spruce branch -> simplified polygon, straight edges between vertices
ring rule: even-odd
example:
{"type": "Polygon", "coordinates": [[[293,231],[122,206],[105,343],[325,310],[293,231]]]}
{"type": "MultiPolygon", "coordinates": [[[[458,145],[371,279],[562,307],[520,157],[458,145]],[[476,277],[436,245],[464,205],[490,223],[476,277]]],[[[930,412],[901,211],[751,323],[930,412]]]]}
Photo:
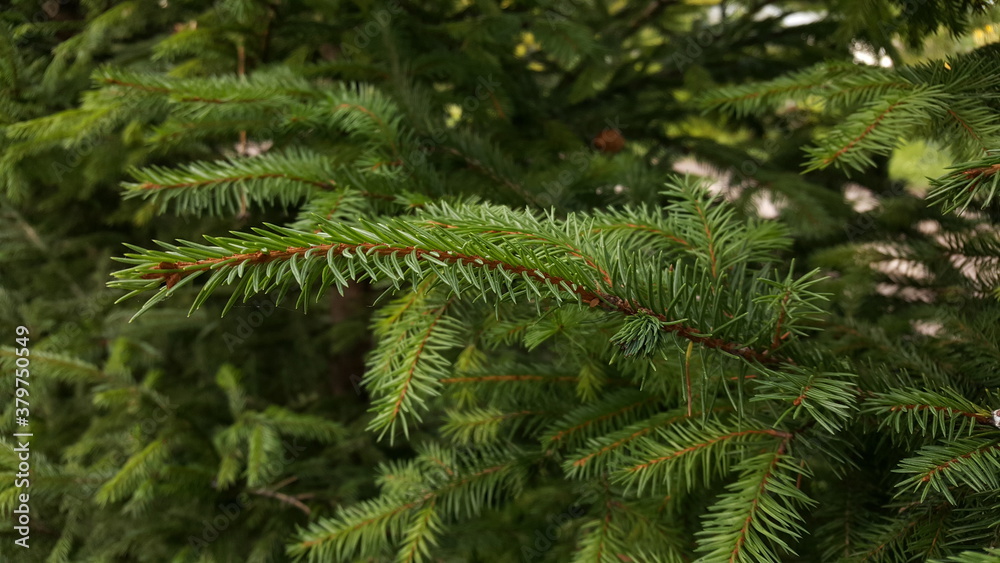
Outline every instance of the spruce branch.
{"type": "Polygon", "coordinates": [[[151,442],[140,451],[131,456],[118,472],[101,486],[96,493],[95,500],[102,505],[115,502],[133,494],[149,479],[153,477],[155,471],[159,469],[169,455],[170,448],[168,442],[163,439],[158,439],[151,442]]]}
{"type": "Polygon", "coordinates": [[[329,161],[314,153],[300,150],[291,150],[281,154],[269,153],[257,157],[188,165],[176,170],[152,166],[131,171],[136,182],[125,184],[125,198],[139,197],[166,205],[172,203],[182,212],[208,212],[215,215],[234,212],[247,204],[270,205],[276,201],[283,207],[289,207],[310,196],[317,190],[332,190],[342,176],[329,161]]]}
{"type": "Polygon", "coordinates": [[[216,76],[209,78],[178,78],[156,73],[125,71],[112,67],[103,67],[94,73],[93,79],[98,85],[105,86],[119,94],[158,95],[168,96],[172,101],[211,104],[259,104],[278,105],[287,104],[297,99],[319,99],[323,93],[300,76],[283,69],[255,72],[242,77],[227,75],[216,76]]]}
{"type": "Polygon", "coordinates": [[[863,548],[852,554],[864,561],[881,560],[888,558],[908,558],[908,554],[918,550],[924,543],[921,533],[928,516],[928,512],[934,512],[934,507],[925,510],[903,507],[902,517],[887,519],[877,523],[869,528],[862,544],[863,548]]]}
{"type": "Polygon", "coordinates": [[[754,366],[762,375],[752,380],[754,392],[751,402],[772,401],[781,401],[785,410],[776,419],[775,424],[779,423],[787,417],[794,419],[805,418],[816,423],[832,434],[841,431],[857,408],[857,391],[854,373],[816,371],[800,366],[785,366],[780,370],[775,370],[762,366],[754,366]]]}
{"type": "Polygon", "coordinates": [[[799,510],[817,504],[803,493],[797,482],[800,477],[808,474],[804,467],[785,453],[787,442],[786,437],[774,451],[743,460],[737,468],[741,473],[736,481],[727,486],[727,492],[710,508],[705,527],[699,534],[702,538],[698,550],[706,553],[699,561],[727,561],[734,563],[779,562],[778,551],[794,552],[786,539],[797,539],[805,533],[804,520],[799,510]]]}
{"type": "Polygon", "coordinates": [[[914,456],[901,461],[896,472],[912,475],[898,484],[902,490],[920,490],[922,502],[931,491],[941,494],[952,504],[957,504],[952,489],[961,486],[970,487],[973,491],[984,492],[996,490],[1000,485],[995,468],[996,464],[1000,462],[1000,443],[994,433],[984,435],[956,439],[940,445],[927,445],[920,449],[914,456]]]}
{"type": "Polygon", "coordinates": [[[460,445],[487,444],[494,442],[500,438],[502,430],[506,435],[512,435],[522,429],[530,432],[531,427],[543,424],[546,418],[551,418],[552,413],[531,409],[510,412],[506,412],[496,408],[475,408],[464,410],[454,410],[446,412],[445,421],[441,428],[443,435],[453,442],[460,445]]]}
{"type": "MultiPolygon", "coordinates": [[[[301,532],[297,541],[289,546],[288,553],[297,560],[304,559],[311,561],[346,560],[358,556],[373,556],[382,552],[387,533],[394,543],[403,544],[397,550],[397,560],[420,562],[428,559],[427,548],[441,528],[441,521],[473,517],[508,494],[518,492],[523,478],[520,458],[500,462],[495,453],[488,452],[458,456],[456,470],[424,473],[408,484],[404,493],[399,491],[338,510],[337,516],[320,519],[301,532]]],[[[432,449],[422,454],[414,463],[427,462],[429,457],[437,457],[442,453],[432,449]]]]}
{"type": "MultiPolygon", "coordinates": [[[[115,378],[95,365],[78,358],[55,352],[49,352],[42,350],[32,350],[31,359],[36,368],[31,375],[39,375],[43,378],[50,377],[54,379],[68,383],[79,382],[100,382],[115,378]]],[[[0,365],[10,373],[14,373],[15,363],[18,357],[14,348],[5,346],[0,348],[0,365]]]]}
{"type": "Polygon", "coordinates": [[[965,211],[970,205],[977,204],[984,209],[993,202],[1000,187],[1000,153],[991,153],[982,159],[957,164],[949,168],[953,171],[931,181],[932,190],[928,193],[928,201],[941,206],[946,213],[965,211]]]}
{"type": "MultiPolygon", "coordinates": [[[[534,408],[539,396],[552,397],[565,397],[567,401],[572,399],[573,391],[581,384],[578,373],[560,372],[550,373],[536,365],[501,365],[480,366],[473,369],[463,368],[461,356],[453,364],[455,374],[441,379],[442,390],[460,406],[494,405],[500,408],[515,410],[528,407],[534,408]]],[[[544,408],[539,403],[538,408],[544,408]]]]}
{"type": "Polygon", "coordinates": [[[371,410],[375,415],[368,427],[394,436],[393,431],[401,427],[408,437],[408,418],[420,421],[420,412],[427,408],[426,402],[438,393],[439,381],[449,373],[450,362],[442,355],[445,351],[458,345],[457,339],[461,329],[445,315],[452,299],[431,290],[431,284],[425,281],[410,296],[404,296],[382,309],[374,321],[377,344],[368,359],[366,374],[363,382],[373,396],[371,410]]]}
{"type": "Polygon", "coordinates": [[[806,150],[812,159],[806,171],[823,168],[833,164],[846,169],[861,170],[875,166],[871,155],[886,155],[899,145],[901,138],[909,134],[914,127],[937,118],[946,102],[943,89],[936,87],[922,87],[906,93],[879,99],[851,116],[816,140],[817,146],[806,150]]]}
{"type": "Polygon", "coordinates": [[[817,66],[768,82],[723,88],[709,93],[700,99],[701,106],[706,110],[717,109],[738,117],[761,113],[766,109],[771,109],[788,99],[803,99],[810,95],[829,87],[829,68],[822,66],[817,66]]]}
{"type": "Polygon", "coordinates": [[[994,563],[1000,556],[1000,549],[988,548],[984,551],[964,551],[958,554],[949,557],[945,559],[935,559],[933,563],[994,563]]]}
{"type": "Polygon", "coordinates": [[[892,69],[868,68],[845,64],[823,64],[767,82],[724,88],[705,96],[703,106],[739,117],[780,112],[783,104],[791,102],[807,110],[812,102],[822,102],[819,110],[836,119],[836,124],[815,138],[815,145],[805,151],[811,157],[806,172],[834,165],[848,170],[863,170],[874,166],[873,155],[887,155],[905,140],[917,137],[939,141],[958,158],[969,159],[981,156],[1000,134],[1000,123],[989,103],[982,103],[982,99],[992,99],[1000,83],[997,78],[998,65],[995,46],[988,46],[942,61],[933,61],[892,69]]]}
{"type": "Polygon", "coordinates": [[[946,388],[934,391],[925,391],[914,389],[892,389],[867,398],[864,403],[864,411],[873,414],[878,417],[880,429],[890,428],[898,435],[904,432],[911,434],[918,433],[935,437],[939,436],[947,440],[955,440],[962,436],[970,436],[976,429],[986,425],[992,426],[993,420],[989,410],[982,407],[967,399],[955,390],[946,388]]]}
{"type": "Polygon", "coordinates": [[[603,435],[615,428],[634,421],[653,412],[659,399],[631,389],[627,389],[607,395],[599,400],[578,407],[565,415],[560,421],[549,428],[542,439],[544,443],[550,447],[564,447],[579,444],[594,437],[603,435]]]}
{"type": "Polygon", "coordinates": [[[579,447],[564,463],[564,469],[569,476],[585,477],[603,474],[621,463],[620,458],[616,457],[628,451],[636,440],[655,432],[658,428],[688,421],[706,414],[712,415],[731,410],[731,407],[719,407],[708,413],[695,412],[689,413],[680,413],[679,409],[657,414],[647,418],[638,420],[616,430],[603,432],[595,438],[589,439],[586,447],[579,447]]]}
{"type": "MultiPolygon", "coordinates": [[[[406,280],[419,283],[432,273],[459,296],[470,289],[492,293],[503,300],[549,297],[561,302],[568,298],[628,316],[642,314],[660,321],[662,330],[705,347],[768,365],[781,360],[769,353],[707,333],[684,322],[686,318],[672,319],[662,312],[691,306],[691,314],[697,317],[721,316],[724,309],[743,307],[738,301],[727,306],[720,300],[738,297],[731,292],[701,293],[714,282],[710,264],[715,264],[715,275],[721,274],[718,266],[732,262],[713,262],[707,252],[708,268],[699,270],[676,263],[668,268],[652,260],[638,267],[625,267],[633,261],[613,254],[606,245],[599,253],[570,250],[563,245],[539,244],[547,241],[510,232],[481,231],[475,236],[461,236],[457,229],[435,228],[433,222],[397,218],[381,224],[363,220],[356,225],[338,224],[316,218],[323,232],[313,234],[272,226],[268,230],[256,229],[256,234],[235,233],[240,238],[208,238],[216,247],[181,241],[180,246],[160,242],[167,251],[141,251],[121,260],[136,265],[115,275],[122,280],[111,284],[131,291],[129,296],[160,287],[140,313],[201,275],[209,273],[209,280],[192,307],[198,307],[220,284],[238,282],[239,289],[230,302],[259,291],[273,290],[282,296],[294,281],[302,290],[299,300],[303,304],[315,285],[318,293],[330,286],[344,287],[348,278],[388,279],[396,285],[406,280]],[[609,276],[615,285],[607,287],[602,280],[609,276]],[[673,296],[663,296],[665,288],[672,288],[673,296]]],[[[718,334],[723,326],[752,328],[744,316],[728,316],[714,331],[718,334]]],[[[795,284],[804,304],[821,297],[808,291],[809,282],[801,280],[795,284]]],[[[576,234],[579,219],[572,218],[558,226],[576,234]]],[[[747,292],[764,293],[761,281],[751,281],[747,292]]],[[[757,336],[744,335],[748,340],[770,338],[762,332],[757,336]]],[[[734,280],[744,279],[741,270],[730,274],[734,280]]],[[[711,244],[736,243],[728,238],[711,244]]],[[[719,250],[718,260],[732,252],[719,250]]]]}
{"type": "Polygon", "coordinates": [[[249,431],[247,442],[246,473],[247,483],[250,487],[260,487],[267,484],[270,476],[267,470],[267,460],[276,458],[281,452],[281,442],[277,430],[269,425],[263,424],[253,424],[249,431]]]}
{"type": "Polygon", "coordinates": [[[651,435],[639,437],[631,444],[631,452],[612,474],[613,481],[641,493],[648,487],[654,490],[665,489],[667,493],[689,490],[699,481],[708,482],[719,473],[725,471],[728,465],[729,453],[738,451],[750,444],[777,438],[784,442],[792,437],[791,433],[768,428],[734,430],[734,420],[713,417],[700,421],[688,421],[657,428],[651,435]]]}

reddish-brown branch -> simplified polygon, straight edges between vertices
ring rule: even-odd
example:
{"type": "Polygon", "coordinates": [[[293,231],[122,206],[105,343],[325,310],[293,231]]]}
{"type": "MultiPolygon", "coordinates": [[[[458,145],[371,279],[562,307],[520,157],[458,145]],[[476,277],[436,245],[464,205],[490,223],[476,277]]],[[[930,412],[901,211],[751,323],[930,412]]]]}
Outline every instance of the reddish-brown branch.
{"type": "Polygon", "coordinates": [[[428,456],[431,461],[438,465],[442,467],[449,476],[453,476],[454,474],[453,470],[446,464],[441,460],[433,456],[428,456]]]}
{"type": "Polygon", "coordinates": [[[948,109],[948,113],[965,129],[969,132],[972,137],[981,142],[982,140],[978,134],[968,125],[968,123],[959,116],[952,110],[948,109]]]}
{"type": "Polygon", "coordinates": [[[136,89],[149,92],[162,93],[170,93],[171,90],[164,88],[147,86],[118,80],[116,79],[106,79],[101,80],[104,84],[120,86],[136,89]]]}
{"type": "Polygon", "coordinates": [[[350,108],[355,109],[364,113],[371,117],[379,126],[386,135],[387,136],[387,140],[395,156],[399,156],[397,147],[393,141],[389,136],[390,131],[385,122],[369,109],[357,104],[352,104],[342,103],[335,108],[334,111],[345,108],[350,108]]]}
{"type": "Polygon", "coordinates": [[[928,482],[938,473],[945,470],[954,464],[959,462],[964,459],[970,459],[973,455],[991,450],[1000,448],[1000,443],[995,443],[988,446],[986,446],[956,457],[936,466],[924,474],[921,480],[924,482],[928,482]]]}
{"type": "Polygon", "coordinates": [[[663,236],[685,247],[689,248],[691,247],[691,243],[667,232],[648,225],[629,223],[624,223],[620,225],[612,225],[602,228],[596,228],[591,232],[599,232],[608,228],[625,227],[648,232],[663,236]]]}
{"type": "Polygon", "coordinates": [[[501,413],[495,416],[490,417],[485,420],[476,421],[468,424],[470,427],[483,425],[495,421],[503,421],[520,416],[541,415],[546,414],[546,411],[540,411],[524,410],[521,411],[505,413],[501,413]]]}
{"type": "Polygon", "coordinates": [[[567,382],[575,382],[579,379],[574,376],[556,376],[556,377],[536,375],[486,375],[482,376],[472,376],[445,378],[440,380],[441,383],[469,383],[492,382],[525,381],[544,381],[567,382]]]}
{"type": "Polygon", "coordinates": [[[389,162],[378,162],[369,169],[376,170],[382,166],[399,166],[403,164],[403,162],[401,159],[397,159],[389,162]]]}
{"type": "Polygon", "coordinates": [[[760,500],[766,493],[766,484],[773,474],[779,460],[784,453],[785,448],[787,441],[787,437],[780,445],[773,459],[764,474],[757,492],[751,503],[750,510],[739,533],[736,543],[730,557],[729,562],[734,563],[739,560],[739,553],[745,542],[749,527],[758,509],[760,500]]]}
{"type": "MultiPolygon", "coordinates": [[[[234,103],[253,103],[267,101],[267,98],[256,98],[236,100],[231,99],[207,98],[192,96],[180,96],[176,99],[186,102],[195,102],[219,104],[234,103]]],[[[102,79],[103,83],[110,85],[122,86],[139,90],[150,92],[168,94],[175,93],[171,89],[165,88],[148,86],[112,79],[102,79]]]]}
{"type": "Polygon", "coordinates": [[[174,184],[159,184],[147,182],[140,185],[135,189],[146,190],[157,190],[198,187],[229,182],[234,182],[258,179],[263,179],[282,178],[293,181],[305,183],[325,189],[329,188],[328,183],[316,181],[279,173],[266,173],[264,174],[253,174],[238,176],[234,176],[182,183],[174,184]]]}
{"type": "MultiPolygon", "coordinates": [[[[513,231],[486,230],[488,231],[481,231],[485,234],[501,234],[521,236],[532,239],[541,240],[552,244],[557,247],[566,248],[570,250],[569,254],[578,258],[583,259],[586,264],[600,273],[605,283],[610,287],[613,283],[609,275],[606,271],[596,264],[593,259],[582,254],[582,250],[567,243],[558,242],[537,234],[513,231]]],[[[454,225],[450,225],[431,220],[427,223],[446,228],[459,228],[454,225]]]]}
{"type": "Polygon", "coordinates": [[[989,166],[972,168],[961,171],[957,173],[963,175],[968,180],[972,180],[966,190],[968,192],[972,192],[979,187],[985,179],[996,174],[998,172],[1000,172],[1000,164],[996,164],[989,166]]]}
{"type": "Polygon", "coordinates": [[[693,399],[692,384],[690,370],[690,358],[691,358],[693,342],[689,342],[684,363],[684,370],[686,391],[687,407],[687,416],[690,417],[693,411],[693,399]]]}
{"type": "Polygon", "coordinates": [[[990,416],[973,413],[947,407],[939,406],[916,404],[909,404],[907,405],[896,405],[888,409],[892,412],[906,411],[933,410],[941,412],[946,412],[952,415],[961,416],[975,419],[979,423],[992,425],[992,419],[990,416]]]}
{"type": "MultiPolygon", "coordinates": [[[[575,461],[572,465],[579,467],[586,465],[589,461],[636,439],[654,430],[658,427],[689,418],[694,415],[681,415],[665,420],[658,424],[642,428],[625,437],[603,447],[597,451],[575,461]]],[[[730,407],[717,407],[711,412],[730,410],[730,407]]],[[[694,413],[698,415],[703,413],[694,413]]]]}
{"type": "MultiPolygon", "coordinates": [[[[217,127],[221,128],[225,125],[225,128],[237,127],[244,128],[249,124],[264,126],[265,122],[261,120],[242,119],[244,120],[226,120],[204,121],[192,123],[174,123],[173,126],[188,130],[199,128],[217,127]]],[[[185,134],[185,131],[175,131],[164,135],[165,139],[174,139],[185,134]]]]}
{"type": "Polygon", "coordinates": [[[595,561],[603,561],[603,552],[608,530],[612,517],[610,500],[606,502],[605,509],[606,509],[605,516],[602,521],[602,525],[600,535],[600,541],[598,550],[596,554],[595,561]]]}
{"type": "MultiPolygon", "coordinates": [[[[391,195],[387,194],[382,194],[360,190],[357,192],[364,197],[371,199],[377,199],[387,201],[395,201],[395,197],[391,195]]],[[[409,207],[418,207],[421,205],[412,205],[409,207]]]]}
{"type": "Polygon", "coordinates": [[[938,526],[931,544],[926,553],[928,559],[933,556],[942,531],[943,531],[943,526],[938,526]]]}
{"type": "Polygon", "coordinates": [[[491,90],[488,94],[494,107],[500,118],[506,120],[507,117],[495,95],[491,90]]]}
{"type": "MultiPolygon", "coordinates": [[[[413,536],[412,536],[407,549],[406,563],[410,563],[414,561],[421,549],[421,544],[423,537],[418,534],[413,536]]],[[[422,520],[421,526],[423,529],[427,529],[429,520],[434,514],[433,509],[436,503],[436,499],[432,499],[426,510],[422,520]]]]}
{"type": "Polygon", "coordinates": [[[840,157],[869,135],[892,110],[904,102],[894,102],[875,119],[873,123],[869,124],[863,132],[831,156],[823,160],[824,165],[827,165],[840,157]]]}
{"type": "MultiPolygon", "coordinates": [[[[458,481],[448,484],[437,492],[438,493],[444,490],[457,488],[471,481],[476,478],[484,476],[498,471],[508,466],[506,464],[502,464],[487,468],[458,481]]],[[[432,493],[431,496],[432,496],[437,493],[432,493]]]]}
{"type": "Polygon", "coordinates": [[[644,405],[655,401],[655,398],[647,398],[640,401],[633,403],[609,413],[596,417],[557,433],[552,439],[553,442],[558,441],[568,435],[579,431],[598,422],[612,418],[640,407],[644,405]]]}
{"type": "Polygon", "coordinates": [[[984,176],[990,176],[1000,172],[1000,164],[995,164],[990,166],[974,168],[962,171],[962,174],[969,178],[984,176]]]}
{"type": "Polygon", "coordinates": [[[627,468],[629,472],[635,472],[643,470],[654,465],[680,457],[689,453],[703,449],[716,443],[748,435],[769,435],[783,438],[786,441],[793,436],[791,433],[770,429],[762,430],[750,430],[734,432],[713,438],[704,442],[687,447],[672,453],[669,455],[656,458],[644,463],[627,468]]]}
{"type": "Polygon", "coordinates": [[[435,317],[425,331],[424,335],[416,351],[413,359],[409,367],[403,387],[394,405],[392,413],[390,417],[390,421],[395,421],[407,393],[421,356],[424,349],[432,334],[435,327],[449,304],[446,304],[434,312],[435,317]]]}
{"type": "Polygon", "coordinates": [[[975,178],[980,179],[993,175],[1000,171],[1000,164],[995,164],[990,166],[973,168],[961,171],[961,172],[967,179],[971,179],[975,178]]]}
{"type": "Polygon", "coordinates": [[[420,505],[433,495],[428,495],[418,500],[400,506],[388,513],[388,514],[376,516],[362,521],[345,530],[338,532],[332,532],[318,539],[303,542],[301,545],[306,548],[328,541],[344,533],[352,532],[363,528],[381,519],[389,518],[401,512],[420,505]]]}
{"type": "Polygon", "coordinates": [[[717,278],[717,262],[713,234],[710,229],[708,220],[700,204],[695,205],[698,214],[702,221],[707,239],[708,243],[709,258],[711,266],[711,273],[713,278],[717,278]]]}
{"type": "Polygon", "coordinates": [[[803,401],[806,397],[808,392],[811,388],[810,386],[806,386],[803,390],[801,394],[793,402],[793,406],[800,406],[803,401]]]}
{"type": "Polygon", "coordinates": [[[184,277],[197,272],[216,268],[222,263],[246,263],[250,265],[258,265],[306,254],[326,254],[331,251],[337,256],[350,251],[358,251],[386,256],[397,254],[412,254],[419,260],[426,260],[428,256],[440,262],[454,263],[491,270],[500,269],[538,281],[552,284],[578,296],[584,302],[627,315],[642,313],[652,316],[665,323],[661,328],[691,342],[735,356],[765,364],[774,364],[783,360],[759,351],[717,338],[699,334],[695,328],[679,323],[675,323],[664,315],[632,303],[617,296],[592,290],[541,270],[510,264],[494,259],[450,251],[431,250],[414,247],[397,247],[376,243],[336,243],[302,247],[291,247],[281,251],[259,251],[235,254],[224,257],[203,259],[191,262],[161,262],[153,272],[142,275],[142,279],[164,279],[168,287],[172,287],[184,277]]]}
{"type": "Polygon", "coordinates": [[[867,561],[887,547],[893,541],[905,535],[908,531],[919,523],[919,520],[914,519],[905,526],[892,535],[892,536],[875,547],[863,557],[862,561],[867,561]]]}
{"type": "Polygon", "coordinates": [[[308,516],[311,515],[311,509],[297,498],[286,494],[265,489],[253,489],[248,492],[261,496],[273,498],[281,502],[292,505],[300,510],[308,516]]]}
{"type": "Polygon", "coordinates": [[[401,512],[420,505],[429,500],[436,499],[443,491],[456,488],[461,486],[476,478],[496,472],[508,466],[504,464],[487,468],[454,482],[448,483],[438,490],[428,492],[417,500],[400,506],[386,514],[381,515],[370,518],[356,524],[345,530],[332,532],[318,539],[302,542],[300,545],[306,548],[328,541],[344,533],[352,532],[363,528],[381,519],[387,519],[401,512]]]}
{"type": "Polygon", "coordinates": [[[835,95],[839,95],[845,97],[849,94],[879,88],[890,88],[888,87],[911,90],[914,88],[914,84],[905,82],[892,82],[890,83],[881,83],[865,84],[837,90],[835,95]]]}
{"type": "Polygon", "coordinates": [[[587,464],[592,459],[601,456],[607,452],[619,447],[624,444],[632,441],[654,430],[655,426],[647,427],[634,432],[628,436],[601,448],[597,451],[587,455],[584,457],[574,461],[573,465],[577,467],[581,467],[587,464]]]}
{"type": "Polygon", "coordinates": [[[775,333],[771,345],[770,350],[776,350],[780,345],[784,338],[782,335],[782,326],[785,320],[787,313],[787,304],[791,296],[790,291],[786,291],[785,295],[781,301],[781,305],[778,318],[775,329],[775,333]]]}

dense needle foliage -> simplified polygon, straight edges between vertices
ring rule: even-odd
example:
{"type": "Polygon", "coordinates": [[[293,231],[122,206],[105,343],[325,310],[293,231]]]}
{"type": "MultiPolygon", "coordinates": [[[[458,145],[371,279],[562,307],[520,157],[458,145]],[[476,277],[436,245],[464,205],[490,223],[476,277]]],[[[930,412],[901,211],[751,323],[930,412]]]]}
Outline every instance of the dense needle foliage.
{"type": "MultiPolygon", "coordinates": [[[[13,526],[0,527],[1,553],[18,561],[705,561],[990,561],[1000,559],[1000,433],[992,411],[1000,407],[1000,239],[998,233],[1000,51],[990,44],[992,8],[987,0],[940,1],[366,2],[283,0],[65,1],[12,3],[0,20],[0,327],[27,326],[31,333],[32,549],[16,548],[13,526]],[[924,186],[915,175],[889,174],[908,150],[925,150],[950,164],[924,186]]],[[[0,511],[9,516],[17,502],[14,404],[0,404],[0,511]]],[[[4,397],[13,396],[16,349],[0,345],[4,397]]]]}

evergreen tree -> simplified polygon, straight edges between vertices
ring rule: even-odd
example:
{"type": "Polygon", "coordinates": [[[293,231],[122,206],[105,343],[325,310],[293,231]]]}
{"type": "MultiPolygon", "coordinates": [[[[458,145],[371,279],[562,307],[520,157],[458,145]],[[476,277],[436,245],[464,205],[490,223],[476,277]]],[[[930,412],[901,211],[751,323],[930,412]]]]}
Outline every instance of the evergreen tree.
{"type": "MultiPolygon", "coordinates": [[[[991,560],[998,537],[996,389],[998,292],[996,216],[997,56],[990,46],[942,60],[905,65],[894,36],[915,46],[940,27],[954,34],[974,27],[987,2],[727,2],[710,11],[696,3],[326,3],[229,0],[209,5],[199,2],[59,4],[34,23],[29,3],[5,14],[3,169],[5,193],[4,320],[31,330],[34,546],[25,557],[56,560],[572,561],[991,560]],[[941,147],[955,163],[926,199],[889,178],[887,160],[902,139],[919,136],[941,147]],[[702,180],[672,174],[679,160],[695,161],[731,175],[721,194],[702,180]],[[891,69],[852,65],[852,40],[897,62],[891,69]],[[841,193],[849,178],[870,189],[874,208],[856,209],[841,193]],[[99,289],[119,241],[130,248],[109,290],[99,289]],[[85,212],[55,219],[45,215],[85,197],[85,212]],[[350,363],[367,345],[358,323],[371,327],[363,374],[350,363]],[[778,219],[758,217],[761,197],[776,203],[778,219]],[[788,21],[793,12],[825,9],[800,26],[788,21]],[[146,304],[118,307],[96,298],[108,294],[146,304]],[[365,404],[344,393],[354,382],[365,392],[365,404]]],[[[4,442],[0,499],[5,514],[16,507],[14,443],[4,442]]],[[[17,350],[2,348],[0,364],[16,367],[17,350]]],[[[14,431],[13,405],[4,405],[4,430],[14,431]]]]}
{"type": "Polygon", "coordinates": [[[783,112],[806,111],[806,103],[827,123],[803,154],[807,171],[838,167],[850,173],[886,166],[885,158],[904,143],[922,139],[953,162],[948,172],[930,182],[930,191],[897,183],[871,184],[864,212],[839,233],[808,250],[810,263],[835,275],[828,287],[835,296],[816,336],[825,348],[849,360],[856,377],[858,416],[849,427],[850,454],[840,468],[835,491],[814,515],[824,558],[973,561],[996,560],[997,520],[988,516],[997,501],[996,429],[1000,424],[996,390],[997,312],[997,214],[991,168],[998,143],[995,101],[997,57],[996,45],[987,45],[957,56],[888,69],[860,70],[827,63],[771,82],[722,89],[703,99],[703,104],[739,120],[778,119],[783,112]]]}

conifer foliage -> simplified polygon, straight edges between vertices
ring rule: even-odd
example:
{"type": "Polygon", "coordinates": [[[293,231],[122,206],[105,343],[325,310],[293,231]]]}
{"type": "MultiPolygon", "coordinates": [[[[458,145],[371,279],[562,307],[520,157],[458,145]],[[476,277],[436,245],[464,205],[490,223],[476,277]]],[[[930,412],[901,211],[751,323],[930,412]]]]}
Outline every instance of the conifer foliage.
{"type": "MultiPolygon", "coordinates": [[[[67,163],[67,185],[113,201],[100,239],[126,244],[107,289],[121,306],[100,305],[100,346],[43,327],[51,301],[4,314],[55,332],[31,355],[39,373],[40,435],[58,446],[39,453],[35,485],[53,528],[43,556],[49,560],[222,561],[577,561],[581,562],[988,561],[997,556],[1000,459],[997,242],[997,50],[988,46],[946,59],[886,68],[853,65],[843,36],[854,33],[877,48],[887,32],[915,43],[939,25],[960,34],[986,6],[973,1],[877,29],[832,10],[793,30],[809,47],[791,41],[784,16],[802,3],[778,2],[780,17],[749,1],[707,10],[697,2],[606,3],[325,3],[227,0],[221,2],[73,3],[71,38],[58,38],[64,24],[27,22],[28,7],[5,20],[3,160],[5,209],[19,233],[73,195],[37,162],[67,163]],[[372,302],[360,397],[320,398],[316,374],[337,329],[309,321],[358,296],[372,302]],[[893,189],[884,162],[906,138],[940,145],[955,163],[926,196],[893,189]],[[219,358],[220,332],[208,316],[232,316],[266,302],[248,359],[219,358]],[[727,191],[671,169],[681,156],[745,176],[727,191]],[[850,175],[874,189],[875,212],[822,204],[839,196],[850,175]],[[760,218],[750,203],[763,192],[779,203],[778,219],[760,218]],[[33,34],[53,42],[51,53],[33,52],[18,38],[33,34]],[[746,71],[764,49],[780,64],[746,71]],[[81,91],[79,99],[60,99],[59,79],[81,91]],[[861,234],[830,225],[867,218],[861,234]],[[81,406],[76,419],[51,411],[62,403],[81,406]],[[815,230],[789,216],[802,210],[818,220],[815,230]],[[587,141],[614,131],[615,150],[587,141]],[[25,75],[40,79],[28,96],[25,75]]],[[[16,489],[0,483],[0,510],[10,513],[16,489]]],[[[11,244],[7,264],[32,255],[28,244],[11,244]]],[[[5,441],[0,467],[11,472],[18,460],[5,441]]],[[[898,16],[906,8],[887,0],[872,8],[898,16]]],[[[0,366],[13,366],[14,351],[0,347],[0,366]]],[[[23,291],[22,277],[0,291],[23,291]]]]}

